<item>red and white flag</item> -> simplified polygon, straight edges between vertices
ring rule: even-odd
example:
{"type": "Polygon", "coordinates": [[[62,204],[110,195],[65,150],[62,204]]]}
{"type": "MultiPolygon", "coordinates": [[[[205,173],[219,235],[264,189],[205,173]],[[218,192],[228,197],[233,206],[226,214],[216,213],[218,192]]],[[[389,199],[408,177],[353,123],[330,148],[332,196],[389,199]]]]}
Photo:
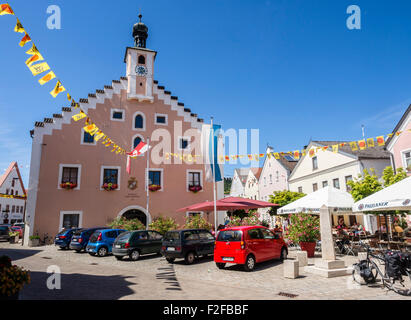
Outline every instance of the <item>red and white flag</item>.
{"type": "Polygon", "coordinates": [[[145,143],[141,141],[133,151],[129,153],[127,153],[127,173],[130,174],[131,170],[131,158],[135,158],[138,156],[143,154],[148,151],[148,145],[145,143]]]}

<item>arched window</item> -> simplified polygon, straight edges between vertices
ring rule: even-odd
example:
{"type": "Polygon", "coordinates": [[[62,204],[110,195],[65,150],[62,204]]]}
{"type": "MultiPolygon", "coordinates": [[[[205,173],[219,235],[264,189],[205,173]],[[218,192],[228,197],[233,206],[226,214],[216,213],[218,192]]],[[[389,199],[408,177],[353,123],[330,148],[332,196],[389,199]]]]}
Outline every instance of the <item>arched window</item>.
{"type": "Polygon", "coordinates": [[[140,114],[138,114],[135,118],[135,126],[133,126],[137,129],[143,129],[144,127],[144,119],[142,115],[140,114]]]}
{"type": "Polygon", "coordinates": [[[142,55],[141,54],[138,58],[138,64],[145,64],[145,57],[142,55]]]}
{"type": "Polygon", "coordinates": [[[134,146],[135,149],[142,140],[140,137],[136,137],[134,140],[133,146],[134,146]]]}

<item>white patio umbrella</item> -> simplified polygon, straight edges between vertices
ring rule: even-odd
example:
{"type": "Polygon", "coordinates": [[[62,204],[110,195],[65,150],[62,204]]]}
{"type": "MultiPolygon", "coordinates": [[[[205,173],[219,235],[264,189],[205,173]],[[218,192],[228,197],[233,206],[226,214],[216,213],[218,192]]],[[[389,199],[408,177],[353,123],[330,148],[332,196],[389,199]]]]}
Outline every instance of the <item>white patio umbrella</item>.
{"type": "Polygon", "coordinates": [[[353,210],[354,212],[383,211],[393,211],[398,210],[403,211],[407,211],[411,210],[411,177],[402,180],[369,196],[355,203],[354,202],[353,210]]]}
{"type": "Polygon", "coordinates": [[[299,213],[320,214],[321,207],[325,206],[330,209],[332,213],[339,214],[352,214],[352,207],[354,203],[352,196],[348,193],[330,186],[321,189],[295,201],[277,210],[277,214],[294,214],[299,213]]]}

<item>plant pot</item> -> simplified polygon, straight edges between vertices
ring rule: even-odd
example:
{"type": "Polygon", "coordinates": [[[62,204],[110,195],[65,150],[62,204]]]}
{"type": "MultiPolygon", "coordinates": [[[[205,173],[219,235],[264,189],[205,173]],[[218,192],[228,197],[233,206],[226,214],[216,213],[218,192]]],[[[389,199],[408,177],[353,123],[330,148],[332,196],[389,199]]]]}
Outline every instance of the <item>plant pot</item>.
{"type": "Polygon", "coordinates": [[[307,251],[307,255],[309,258],[313,258],[315,256],[315,252],[316,242],[300,242],[299,244],[302,251],[307,251]]]}
{"type": "Polygon", "coordinates": [[[8,296],[4,294],[1,294],[0,292],[0,301],[10,301],[17,300],[19,299],[19,295],[20,293],[18,290],[18,292],[12,295],[8,296]]]}
{"type": "Polygon", "coordinates": [[[19,239],[19,236],[12,236],[14,237],[10,237],[10,244],[13,244],[18,243],[19,239]]]}
{"type": "Polygon", "coordinates": [[[29,247],[35,247],[39,246],[39,239],[30,239],[29,242],[29,247]]]}

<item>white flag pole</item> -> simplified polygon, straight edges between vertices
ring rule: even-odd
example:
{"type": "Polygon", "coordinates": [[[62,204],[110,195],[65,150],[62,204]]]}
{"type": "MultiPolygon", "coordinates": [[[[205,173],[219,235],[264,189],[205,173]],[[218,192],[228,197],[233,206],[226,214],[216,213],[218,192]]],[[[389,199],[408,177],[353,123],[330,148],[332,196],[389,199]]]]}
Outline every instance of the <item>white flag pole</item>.
{"type": "Polygon", "coordinates": [[[149,213],[149,162],[150,156],[149,158],[150,152],[150,142],[148,137],[147,140],[147,148],[148,146],[147,153],[147,159],[146,180],[147,198],[147,202],[146,206],[147,216],[149,213]]]}
{"type": "Polygon", "coordinates": [[[213,173],[213,186],[214,206],[214,222],[215,232],[215,236],[217,236],[217,218],[216,199],[216,167],[214,151],[215,150],[214,145],[214,134],[213,117],[211,117],[211,132],[210,132],[212,139],[212,153],[213,173]]]}

